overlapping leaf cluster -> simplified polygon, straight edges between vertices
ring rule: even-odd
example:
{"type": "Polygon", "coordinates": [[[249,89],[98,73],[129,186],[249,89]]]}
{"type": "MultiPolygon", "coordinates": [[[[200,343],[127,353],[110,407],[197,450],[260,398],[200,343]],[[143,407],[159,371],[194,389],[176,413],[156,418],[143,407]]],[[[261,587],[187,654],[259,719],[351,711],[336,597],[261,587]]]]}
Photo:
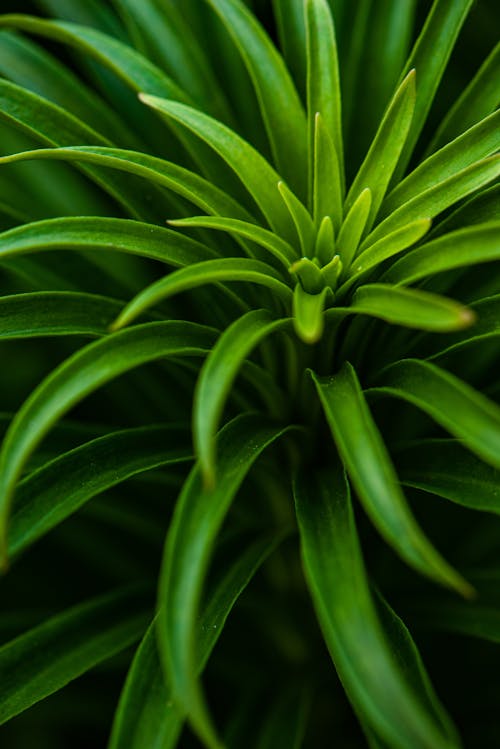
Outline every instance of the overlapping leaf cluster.
{"type": "MultiPolygon", "coordinates": [[[[475,40],[470,0],[435,0],[425,19],[416,1],[276,0],[270,5],[230,0],[71,0],[42,0],[22,13],[0,15],[0,222],[3,445],[0,457],[0,556],[3,567],[0,664],[0,715],[6,740],[23,747],[73,745],[81,724],[96,747],[120,691],[108,749],[203,745],[210,748],[346,746],[451,748],[461,746],[460,732],[473,746],[486,746],[495,730],[495,650],[462,635],[499,641],[498,556],[500,545],[500,420],[498,370],[500,223],[500,46],[495,46],[475,73],[472,68],[442,122],[431,107],[462,28],[475,40]],[[454,719],[442,706],[401,613],[425,649],[426,665],[454,719]],[[47,701],[41,701],[98,664],[109,665],[47,701]],[[206,698],[199,677],[207,665],[206,698]]],[[[498,22],[498,10],[483,2],[484,19],[498,22]]]]}

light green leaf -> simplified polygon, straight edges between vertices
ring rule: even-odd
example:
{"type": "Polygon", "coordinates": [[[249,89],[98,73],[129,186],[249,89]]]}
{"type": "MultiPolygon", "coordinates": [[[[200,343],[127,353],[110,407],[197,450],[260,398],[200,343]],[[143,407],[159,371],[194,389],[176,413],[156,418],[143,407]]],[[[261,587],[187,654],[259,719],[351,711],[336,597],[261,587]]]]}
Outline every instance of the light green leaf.
{"type": "Polygon", "coordinates": [[[354,294],[351,306],[354,312],[371,315],[382,319],[390,323],[423,330],[436,331],[444,331],[457,330],[472,325],[475,320],[475,314],[471,309],[444,297],[420,290],[397,287],[387,284],[368,284],[360,287],[354,294]]]}
{"type": "Polygon", "coordinates": [[[395,263],[383,276],[384,281],[399,284],[409,284],[444,271],[500,259],[500,222],[490,222],[451,233],[425,244],[413,250],[395,263]]]}
{"type": "Polygon", "coordinates": [[[44,465],[19,483],[12,509],[8,533],[8,551],[10,556],[18,554],[65,519],[93,497],[141,472],[191,459],[188,435],[185,429],[175,426],[154,426],[136,428],[113,433],[88,442],[67,452],[44,465]]]}
{"type": "Polygon", "coordinates": [[[244,61],[254,85],[277,169],[302,199],[306,199],[307,159],[307,134],[305,114],[292,80],[282,58],[262,27],[240,0],[206,0],[218,16],[235,43],[244,61]]]}
{"type": "Polygon", "coordinates": [[[167,117],[180,123],[210,145],[231,167],[252,196],[273,229],[277,233],[285,240],[294,242],[295,230],[287,209],[275,187],[281,178],[264,158],[248,143],[226,126],[203,113],[180,103],[147,95],[141,95],[141,100],[167,117]]]}
{"type": "Polygon", "coordinates": [[[336,233],[340,229],[343,215],[343,194],[339,163],[337,155],[321,114],[317,113],[315,119],[313,166],[313,212],[317,228],[325,216],[330,216],[336,233]]]}
{"type": "Polygon", "coordinates": [[[316,471],[297,483],[295,493],[303,562],[307,581],[326,643],[346,691],[355,708],[388,747],[419,749],[423,746],[450,749],[459,745],[444,729],[432,710],[410,681],[392,648],[391,641],[382,628],[372,599],[355,526],[348,487],[340,470],[325,472],[316,471]]]}
{"type": "Polygon", "coordinates": [[[432,340],[430,348],[435,352],[426,358],[434,359],[455,351],[463,347],[479,341],[486,340],[500,336],[500,294],[480,300],[481,301],[471,304],[471,308],[476,317],[474,324],[469,330],[447,336],[445,338],[441,337],[437,340],[432,340]]]}
{"type": "Polygon", "coordinates": [[[14,163],[19,161],[43,159],[92,163],[135,175],[169,189],[185,198],[207,212],[229,216],[252,222],[252,216],[232,198],[214,185],[193,172],[168,161],[139,152],[110,148],[70,147],[59,149],[40,149],[0,158],[0,164],[14,163]]]}
{"type": "MultiPolygon", "coordinates": [[[[309,137],[309,162],[311,166],[314,162],[317,136],[315,132],[317,127],[316,118],[319,112],[325,131],[325,139],[330,139],[337,157],[337,173],[332,179],[338,178],[341,200],[344,192],[344,179],[341,98],[336,39],[333,18],[327,0],[306,0],[305,7],[307,58],[307,102],[309,137]]],[[[322,213],[318,220],[328,213],[322,213]]]]}
{"type": "Polygon", "coordinates": [[[432,363],[413,359],[407,359],[395,363],[384,369],[378,379],[379,385],[370,392],[383,393],[412,403],[427,414],[450,433],[462,441],[469,449],[494,467],[500,467],[500,407],[466,383],[432,363]]]}
{"type": "Polygon", "coordinates": [[[388,106],[368,153],[353,182],[346,199],[345,206],[346,213],[352,208],[362,192],[367,188],[371,191],[372,200],[368,219],[366,224],[365,231],[369,231],[374,222],[405,143],[411,124],[415,103],[416,91],[415,70],[411,70],[396,91],[388,106]]]}
{"type": "Polygon", "coordinates": [[[102,385],[137,366],[169,356],[203,356],[213,345],[213,330],[193,323],[181,322],[161,322],[136,326],[104,338],[81,349],[55,369],[31,394],[13,421],[4,440],[0,457],[0,524],[1,562],[6,565],[6,535],[12,497],[15,487],[26,461],[53,424],[73,406],[102,385]]]}
{"type": "Polygon", "coordinates": [[[401,182],[397,186],[386,198],[381,209],[380,217],[384,218],[401,206],[422,193],[478,161],[487,157],[499,150],[500,146],[500,112],[496,112],[472,127],[463,134],[424,161],[401,182]]]}
{"type": "MultiPolygon", "coordinates": [[[[196,452],[207,486],[214,485],[216,478],[216,433],[226,400],[230,392],[231,386],[243,364],[252,350],[273,332],[287,328],[291,322],[287,319],[275,320],[266,310],[252,310],[236,320],[221,335],[201,369],[195,392],[193,408],[193,438],[196,452]]],[[[219,480],[224,481],[221,470],[219,480]]]]}
{"type": "Polygon", "coordinates": [[[140,637],[147,623],[148,599],[139,588],[110,593],[57,615],[0,648],[0,678],[3,686],[0,698],[0,724],[5,722],[61,688],[96,665],[125,649],[140,637]]]}
{"type": "Polygon", "coordinates": [[[397,455],[397,464],[402,483],[439,496],[471,509],[500,514],[500,471],[485,463],[462,446],[458,440],[442,439],[433,439],[411,443],[397,455]]]}
{"type": "Polygon", "coordinates": [[[473,0],[455,0],[451,3],[447,0],[434,0],[433,6],[427,18],[423,29],[416,42],[404,69],[402,78],[412,69],[416,69],[418,73],[418,92],[414,115],[410,131],[394,178],[399,181],[400,175],[404,172],[425,122],[443,74],[461,28],[473,4],[473,0]]]}
{"type": "Polygon", "coordinates": [[[365,251],[381,238],[411,223],[423,218],[432,219],[440,213],[468,195],[500,177],[500,155],[495,155],[475,163],[416,196],[402,205],[380,223],[376,227],[366,238],[361,246],[361,251],[365,251]]]}
{"type": "Polygon", "coordinates": [[[300,241],[301,253],[302,257],[311,257],[313,253],[316,233],[314,223],[309,212],[297,197],[291,191],[284,182],[280,181],[277,186],[280,193],[293,221],[300,241]]]}
{"type": "Polygon", "coordinates": [[[152,306],[178,293],[207,284],[236,281],[251,283],[269,288],[285,305],[290,306],[292,298],[292,291],[281,279],[281,275],[270,266],[260,261],[243,258],[225,258],[218,260],[210,260],[194,264],[170,274],[147,287],[134,298],[122,311],[119,316],[113,324],[112,329],[116,330],[127,325],[152,306]]]}
{"type": "Polygon", "coordinates": [[[169,224],[180,227],[197,227],[225,231],[252,241],[266,249],[288,269],[289,265],[297,259],[297,253],[291,245],[274,233],[255,224],[233,218],[214,216],[199,216],[178,220],[170,220],[169,224]]]}
{"type": "Polygon", "coordinates": [[[370,412],[352,365],[346,364],[339,373],[328,378],[313,377],[332,435],[365,510],[381,534],[391,546],[408,564],[433,579],[466,595],[470,595],[471,589],[467,582],[447,564],[422,533],[409,508],[400,487],[398,479],[386,447],[370,412]]]}
{"type": "Polygon", "coordinates": [[[297,336],[306,343],[313,344],[320,340],[322,336],[324,328],[324,310],[326,301],[330,292],[327,287],[317,293],[310,293],[304,290],[300,281],[295,287],[293,299],[293,323],[297,336]]]}
{"type": "MultiPolygon", "coordinates": [[[[184,712],[174,703],[171,691],[162,672],[157,643],[156,621],[154,621],[146,633],[136,653],[124,685],[115,717],[108,749],[174,749],[184,720],[184,712]]],[[[201,613],[198,632],[198,672],[201,673],[222,632],[227,618],[240,595],[280,540],[280,536],[271,538],[266,537],[245,545],[216,586],[205,609],[201,613]]]]}
{"type": "Polygon", "coordinates": [[[341,227],[336,246],[336,250],[341,258],[344,268],[349,268],[355,256],[370,213],[372,202],[371,192],[369,188],[365,188],[360,193],[347,214],[341,227]]]}
{"type": "Polygon", "coordinates": [[[158,622],[160,657],[175,698],[186,713],[193,727],[208,747],[220,749],[220,745],[205,707],[197,677],[198,669],[195,643],[197,614],[203,584],[216,538],[234,497],[251,466],[265,448],[282,435],[284,430],[265,425],[257,415],[244,415],[229,423],[219,435],[219,461],[220,479],[213,489],[206,486],[199,465],[194,468],[184,486],[176,506],[168,534],[160,578],[159,599],[160,605],[158,622]]]}
{"type": "Polygon", "coordinates": [[[484,62],[470,83],[455,102],[440,125],[426,152],[431,153],[456,137],[465,130],[481,120],[495,110],[500,102],[500,98],[498,82],[500,77],[500,43],[498,43],[484,62]]]}
{"type": "Polygon", "coordinates": [[[100,337],[106,333],[109,325],[120,306],[120,302],[101,296],[75,292],[41,292],[37,293],[18,294],[0,297],[0,339],[31,338],[42,336],[76,335],[95,336],[100,337]]]}
{"type": "Polygon", "coordinates": [[[214,255],[213,251],[196,241],[171,230],[145,223],[130,220],[99,217],[67,217],[35,222],[0,233],[0,260],[20,255],[43,251],[64,250],[120,252],[128,253],[156,260],[175,266],[181,266],[212,259],[214,255]]]}

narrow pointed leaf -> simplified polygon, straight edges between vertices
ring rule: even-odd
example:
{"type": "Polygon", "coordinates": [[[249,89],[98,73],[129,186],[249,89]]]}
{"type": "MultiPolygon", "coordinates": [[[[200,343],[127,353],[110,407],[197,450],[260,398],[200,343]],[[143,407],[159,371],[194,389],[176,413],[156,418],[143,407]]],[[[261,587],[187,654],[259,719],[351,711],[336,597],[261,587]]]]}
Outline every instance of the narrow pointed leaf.
{"type": "Polygon", "coordinates": [[[435,341],[430,342],[430,349],[434,352],[427,357],[430,359],[434,359],[461,348],[479,341],[486,340],[500,336],[500,295],[496,295],[482,300],[471,305],[471,309],[476,316],[476,319],[472,327],[468,330],[453,334],[435,341]]]}
{"type": "Polygon", "coordinates": [[[299,481],[294,491],[300,532],[303,563],[308,584],[325,640],[337,670],[351,702],[387,747],[407,747],[413,749],[425,746],[450,749],[459,745],[447,736],[440,723],[410,682],[391,647],[391,641],[383,629],[373,601],[362,557],[351,505],[348,486],[339,470],[335,472],[315,472],[314,481],[299,481]]]}
{"type": "MultiPolygon", "coordinates": [[[[213,485],[216,477],[215,455],[216,451],[216,433],[226,400],[230,392],[231,386],[240,369],[250,353],[257,345],[274,332],[289,326],[289,319],[275,320],[266,310],[252,310],[235,321],[221,335],[201,370],[196,389],[193,408],[193,435],[195,450],[207,485],[213,485]]],[[[223,481],[222,471],[219,478],[223,481]]]]}
{"type": "Polygon", "coordinates": [[[379,378],[380,383],[375,390],[412,403],[431,416],[434,420],[458,439],[481,458],[495,467],[500,467],[500,407],[466,383],[432,363],[413,359],[405,359],[387,367],[379,378]]]}
{"type": "Polygon", "coordinates": [[[354,204],[363,190],[367,188],[371,190],[372,202],[366,228],[369,231],[376,217],[403,148],[411,125],[415,102],[416,71],[412,70],[400,85],[388,107],[368,153],[356,176],[346,199],[345,209],[346,213],[354,204]]]}
{"type": "Polygon", "coordinates": [[[310,214],[301,202],[290,190],[284,182],[279,182],[277,187],[289,212],[294,224],[299,238],[301,250],[301,255],[305,257],[311,257],[314,249],[315,233],[315,226],[310,214]]]}
{"type": "Polygon", "coordinates": [[[220,745],[205,707],[198,682],[198,666],[196,656],[196,622],[200,598],[215,540],[233,499],[246,475],[263,450],[282,434],[283,430],[267,426],[257,415],[244,415],[229,423],[219,436],[219,457],[220,479],[214,488],[206,488],[200,466],[194,468],[184,486],[178,501],[168,535],[160,578],[159,599],[160,606],[158,623],[160,654],[165,672],[175,698],[206,745],[212,749],[220,745]]]}
{"type": "Polygon", "coordinates": [[[383,279],[392,283],[408,284],[444,271],[490,261],[498,260],[500,256],[500,222],[490,222],[451,233],[418,247],[396,262],[384,275],[383,279]]]}
{"type": "Polygon", "coordinates": [[[343,213],[343,198],[342,185],[339,162],[334,146],[321,115],[317,113],[315,119],[314,147],[313,160],[313,209],[316,226],[319,226],[325,216],[330,216],[336,233],[340,229],[343,213]]]}
{"type": "Polygon", "coordinates": [[[201,112],[179,103],[144,94],[141,99],[150,107],[159,111],[167,117],[179,122],[209,144],[229,165],[233,169],[257,204],[273,229],[285,239],[293,242],[294,228],[288,211],[275,187],[280,180],[278,174],[254,148],[228,127],[201,112]]]}
{"type": "MultiPolygon", "coordinates": [[[[136,653],[124,685],[115,717],[108,749],[168,749],[174,749],[185,718],[183,711],[174,703],[172,693],[162,670],[157,642],[157,624],[156,619],[149,628],[136,653]]],[[[237,600],[260,567],[279,542],[280,537],[266,537],[255,541],[242,549],[212,593],[210,601],[201,614],[198,631],[198,672],[202,671],[223,630],[225,622],[237,600]]]]}
{"type": "Polygon", "coordinates": [[[65,519],[93,497],[143,471],[189,460],[191,456],[187,431],[179,427],[154,426],[124,430],[92,440],[54,459],[31,474],[19,484],[12,510],[8,534],[8,551],[11,556],[22,551],[65,519]]]}
{"type": "Polygon", "coordinates": [[[362,236],[367,223],[371,208],[372,200],[371,192],[369,188],[365,188],[359,194],[347,214],[341,227],[336,246],[336,250],[342,260],[343,266],[347,269],[351,264],[355,256],[362,236]]]}
{"type": "Polygon", "coordinates": [[[331,139],[338,162],[337,168],[341,195],[343,195],[344,187],[343,147],[340,81],[334,23],[329,5],[326,0],[308,0],[305,4],[306,33],[307,37],[307,101],[309,136],[309,154],[310,164],[313,163],[315,147],[315,120],[318,112],[321,116],[327,136],[331,139]]]}
{"type": "Polygon", "coordinates": [[[203,356],[213,345],[213,330],[193,323],[172,322],[146,324],[125,330],[86,346],[60,365],[34,390],[13,421],[5,438],[0,456],[0,537],[2,563],[6,563],[6,535],[12,495],[26,461],[44,436],[58,419],[87,395],[114,378],[140,365],[169,356],[203,356]]]}
{"type": "Polygon", "coordinates": [[[75,335],[95,336],[99,337],[105,334],[110,323],[120,307],[120,303],[114,300],[96,295],[76,292],[38,292],[0,297],[0,339],[29,338],[44,336],[75,335]]]}
{"type": "Polygon", "coordinates": [[[500,149],[500,112],[496,112],[472,127],[463,134],[424,161],[400,183],[388,196],[382,205],[381,214],[382,218],[387,216],[405,203],[427,190],[480,160],[486,158],[500,149]]]}
{"type": "Polygon", "coordinates": [[[416,69],[418,73],[418,93],[413,120],[406,144],[396,173],[398,177],[402,174],[411,156],[416,143],[424,125],[431,106],[459,32],[473,4],[473,0],[455,0],[451,3],[447,0],[434,0],[432,8],[427,18],[423,29],[414,46],[403,72],[403,76],[412,69],[416,69]]]}
{"type": "Polygon", "coordinates": [[[410,565],[433,579],[466,595],[471,593],[470,587],[457,572],[447,564],[422,533],[407,504],[386,447],[370,412],[353,368],[347,363],[338,374],[326,379],[313,377],[332,435],[365,510],[381,534],[398,554],[410,565]]]}
{"type": "Polygon", "coordinates": [[[63,250],[123,252],[161,261],[174,266],[182,266],[214,258],[214,252],[195,240],[168,229],[130,220],[99,217],[67,217],[34,222],[0,233],[0,260],[20,255],[46,251],[63,250]]]}
{"type": "Polygon", "coordinates": [[[244,61],[254,85],[277,169],[299,195],[304,198],[307,175],[307,137],[305,113],[294,85],[282,58],[261,26],[240,0],[206,0],[215,11],[233,39],[244,61]]]}
{"type": "Polygon", "coordinates": [[[5,722],[56,691],[103,661],[125,649],[140,637],[147,623],[148,613],[148,599],[139,589],[114,592],[75,607],[55,616],[0,648],[0,676],[3,687],[0,702],[0,724],[5,722]]]}
{"type": "Polygon", "coordinates": [[[403,484],[440,496],[472,510],[500,513],[500,497],[498,489],[500,485],[500,470],[485,463],[463,447],[460,441],[447,439],[431,439],[412,444],[398,454],[398,468],[403,484]]]}
{"type": "Polygon", "coordinates": [[[360,287],[353,296],[352,307],[353,311],[378,317],[391,323],[423,330],[436,331],[444,331],[457,330],[472,325],[476,317],[472,310],[456,302],[441,296],[420,290],[397,287],[387,284],[368,284],[360,287]]]}
{"type": "Polygon", "coordinates": [[[206,284],[231,282],[235,281],[251,283],[269,288],[280,300],[289,305],[292,299],[292,291],[281,279],[281,275],[270,266],[260,261],[242,258],[226,258],[218,260],[211,260],[197,263],[181,269],[157,281],[139,293],[122,311],[112,326],[114,330],[123,327],[157,303],[174,295],[206,284]]]}
{"type": "Polygon", "coordinates": [[[361,246],[361,251],[365,250],[381,238],[415,221],[425,218],[431,219],[468,195],[495,180],[500,176],[500,155],[495,155],[480,161],[468,167],[425,191],[402,205],[380,223],[376,227],[366,238],[361,246]]]}

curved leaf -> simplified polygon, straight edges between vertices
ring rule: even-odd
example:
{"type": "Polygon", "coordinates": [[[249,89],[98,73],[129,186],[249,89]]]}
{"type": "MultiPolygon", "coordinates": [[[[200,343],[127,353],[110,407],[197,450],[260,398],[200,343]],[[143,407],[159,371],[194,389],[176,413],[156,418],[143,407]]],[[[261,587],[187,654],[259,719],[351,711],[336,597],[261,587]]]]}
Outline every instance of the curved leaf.
{"type": "Polygon", "coordinates": [[[203,585],[215,540],[235,495],[246,475],[263,450],[284,433],[283,429],[267,426],[257,415],[244,415],[229,423],[222,431],[219,438],[219,457],[220,479],[214,488],[206,488],[199,465],[194,468],[184,486],[176,506],[168,534],[160,577],[158,626],[160,654],[167,678],[171,686],[173,695],[187,715],[193,727],[208,747],[220,749],[220,745],[205,707],[197,677],[198,673],[195,644],[197,612],[203,585]]]}
{"type": "Polygon", "coordinates": [[[424,746],[449,749],[460,746],[453,736],[449,736],[427,701],[422,699],[398,661],[391,640],[383,630],[372,599],[355,526],[348,486],[339,467],[336,471],[316,471],[296,483],[295,498],[301,541],[302,556],[307,581],[324,637],[342,682],[352,703],[387,747],[419,749],[424,746]]]}
{"type": "Polygon", "coordinates": [[[4,441],[0,455],[0,522],[1,562],[6,565],[6,535],[12,495],[21,472],[28,458],[53,424],[73,406],[102,385],[137,366],[169,356],[203,356],[213,345],[213,333],[211,329],[193,323],[175,322],[145,324],[119,332],[89,345],[77,352],[51,373],[31,394],[11,424],[4,441]]]}
{"type": "Polygon", "coordinates": [[[5,722],[61,688],[96,665],[125,649],[140,637],[147,623],[148,613],[148,598],[139,590],[130,589],[111,593],[70,609],[50,619],[0,648],[0,676],[3,687],[0,699],[0,724],[5,722]]]}
{"type": "MultiPolygon", "coordinates": [[[[215,460],[216,444],[216,431],[232,384],[244,362],[254,348],[275,331],[286,328],[290,325],[290,319],[275,320],[266,310],[252,310],[235,321],[223,332],[210,353],[204,365],[201,369],[195,392],[193,408],[193,438],[196,452],[207,486],[214,485],[216,476],[215,460]]],[[[222,472],[219,478],[223,481],[222,472]]]]}
{"type": "Polygon", "coordinates": [[[19,483],[12,509],[8,533],[8,551],[11,556],[21,552],[78,509],[91,498],[141,472],[167,465],[190,460],[191,456],[187,430],[174,426],[155,426],[123,430],[93,440],[71,450],[44,465],[19,483]]]}
{"type": "Polygon", "coordinates": [[[112,329],[116,330],[128,324],[152,306],[174,295],[206,284],[235,281],[246,282],[267,287],[286,305],[290,305],[292,298],[292,291],[281,279],[280,274],[270,266],[259,261],[243,258],[225,258],[218,260],[210,260],[194,264],[170,274],[147,287],[128,303],[113,324],[112,329]]]}
{"type": "Polygon", "coordinates": [[[313,377],[333,437],[365,510],[381,534],[391,546],[408,564],[433,579],[466,595],[470,595],[471,588],[462,577],[445,562],[423,534],[411,513],[400,487],[399,482],[387,450],[367,405],[354,370],[350,365],[346,363],[340,373],[326,379],[313,377]]]}
{"type": "Polygon", "coordinates": [[[411,402],[425,412],[481,458],[495,467],[500,468],[500,407],[460,379],[431,363],[415,359],[405,359],[385,368],[377,380],[380,384],[370,392],[382,393],[411,402]]]}
{"type": "Polygon", "coordinates": [[[307,143],[305,114],[296,90],[281,56],[261,26],[240,0],[206,0],[218,16],[235,43],[244,61],[252,80],[257,95],[277,169],[290,183],[301,197],[306,198],[307,158],[307,143]]]}

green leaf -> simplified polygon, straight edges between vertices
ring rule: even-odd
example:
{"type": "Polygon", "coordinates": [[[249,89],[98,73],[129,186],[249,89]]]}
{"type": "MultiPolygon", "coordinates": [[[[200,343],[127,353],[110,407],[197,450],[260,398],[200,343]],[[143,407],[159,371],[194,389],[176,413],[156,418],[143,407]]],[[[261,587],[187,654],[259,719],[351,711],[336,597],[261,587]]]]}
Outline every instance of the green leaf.
{"type": "Polygon", "coordinates": [[[264,724],[259,736],[257,749],[274,749],[281,744],[289,749],[301,749],[306,731],[306,724],[311,705],[311,695],[309,690],[302,685],[288,685],[277,694],[269,712],[264,719],[264,724]]]}
{"type": "Polygon", "coordinates": [[[0,676],[3,687],[0,699],[0,724],[5,722],[61,688],[96,665],[125,649],[140,637],[147,623],[148,600],[140,590],[131,589],[111,593],[70,609],[50,619],[0,648],[0,676]]]}
{"type": "Polygon", "coordinates": [[[180,195],[207,212],[229,216],[248,221],[253,220],[250,214],[232,198],[214,185],[193,172],[168,161],[142,153],[126,150],[107,148],[78,147],[57,149],[40,149],[0,158],[0,164],[14,163],[19,161],[40,159],[87,162],[129,173],[145,179],[167,188],[180,195]]]}
{"type": "Polygon", "coordinates": [[[471,589],[467,582],[445,562],[423,534],[411,513],[400,487],[398,479],[386,447],[369,410],[353,368],[347,362],[339,373],[328,378],[313,377],[332,435],[365,510],[381,534],[391,546],[406,562],[425,575],[466,595],[470,595],[471,589]]]}
{"type": "MultiPolygon", "coordinates": [[[[193,408],[193,438],[196,452],[207,486],[214,485],[216,477],[216,433],[231,386],[240,369],[250,353],[256,346],[275,331],[287,328],[291,322],[287,319],[275,320],[266,310],[252,310],[236,320],[221,335],[201,369],[195,392],[193,408]]],[[[219,480],[224,481],[221,468],[219,480]]]]}
{"type": "Polygon", "coordinates": [[[287,67],[292,74],[301,95],[305,90],[306,68],[306,39],[303,0],[290,0],[286,4],[281,0],[273,0],[273,11],[276,21],[278,35],[281,49],[285,58],[287,67]]]}
{"type": "Polygon", "coordinates": [[[280,181],[277,186],[280,193],[293,221],[299,238],[301,250],[301,255],[305,257],[311,257],[313,253],[316,232],[314,223],[309,212],[301,202],[290,190],[284,182],[280,181]]]}
{"type": "Polygon", "coordinates": [[[475,320],[475,315],[472,310],[458,303],[441,296],[420,290],[395,287],[388,284],[368,284],[360,287],[354,294],[351,306],[354,312],[371,315],[382,319],[390,323],[423,330],[436,331],[445,331],[455,330],[470,326],[475,320]]]}
{"type": "Polygon", "coordinates": [[[453,105],[440,125],[426,152],[431,153],[456,137],[496,109],[500,101],[498,82],[500,74],[500,43],[498,43],[486,59],[473,79],[453,105]]]}
{"type": "Polygon", "coordinates": [[[463,134],[424,161],[401,182],[397,186],[388,196],[383,203],[380,215],[383,219],[401,206],[422,193],[449,178],[478,161],[495,153],[500,147],[500,112],[496,112],[472,127],[463,134]]]}
{"type": "Polygon", "coordinates": [[[41,292],[13,295],[0,297],[0,338],[5,339],[68,335],[102,336],[106,333],[110,323],[120,308],[120,303],[109,298],[91,294],[72,292],[41,292]]]}
{"type": "Polygon", "coordinates": [[[441,439],[432,439],[413,443],[399,453],[397,463],[402,483],[442,497],[461,505],[479,511],[500,513],[500,498],[498,490],[500,483],[500,471],[485,463],[467,450],[457,440],[441,439]]]}
{"type": "Polygon", "coordinates": [[[336,246],[336,250],[341,258],[344,268],[348,269],[353,261],[370,214],[372,199],[370,188],[365,188],[360,193],[347,214],[341,227],[336,246]]]}
{"type": "Polygon", "coordinates": [[[292,80],[280,54],[256,19],[239,0],[206,0],[218,16],[235,43],[244,61],[253,83],[256,92],[277,170],[290,184],[300,197],[306,198],[307,162],[307,135],[305,114],[292,80]]]}
{"type": "MultiPolygon", "coordinates": [[[[315,131],[317,127],[316,117],[319,112],[325,131],[325,139],[330,138],[337,158],[337,173],[334,178],[338,178],[341,200],[344,192],[344,177],[341,102],[340,82],[334,24],[330,8],[326,0],[306,0],[305,7],[307,58],[307,101],[309,136],[309,164],[313,165],[317,138],[315,131]]],[[[318,220],[328,213],[322,213],[318,220]]]]}
{"type": "Polygon", "coordinates": [[[55,369],[31,394],[13,421],[5,438],[0,456],[0,553],[2,564],[6,564],[6,536],[12,496],[23,467],[31,454],[52,425],[73,406],[102,385],[137,366],[169,356],[203,356],[213,345],[213,330],[193,323],[181,322],[161,322],[142,325],[116,333],[81,349],[55,369]]]}
{"type": "MultiPolygon", "coordinates": [[[[183,711],[174,703],[171,692],[162,671],[157,643],[157,625],[155,620],[144,636],[130,668],[115,716],[108,749],[171,749],[175,747],[184,719],[183,711]]],[[[210,600],[201,614],[198,629],[198,673],[202,671],[223,630],[227,618],[240,595],[280,540],[280,536],[271,538],[265,537],[244,546],[212,592],[210,600]]]]}
{"type": "Polygon", "coordinates": [[[420,219],[432,219],[440,213],[468,195],[498,178],[500,174],[500,155],[495,155],[475,163],[423,192],[402,205],[380,223],[376,227],[366,238],[361,246],[361,251],[364,251],[378,240],[394,231],[420,219]]]}
{"type": "Polygon", "coordinates": [[[432,8],[427,18],[423,29],[416,42],[404,69],[402,79],[411,69],[416,69],[418,73],[418,91],[414,115],[411,127],[398,167],[395,177],[397,181],[405,169],[427,118],[428,113],[460,30],[473,4],[473,0],[455,0],[451,3],[447,0],[434,0],[432,8]]]}
{"type": "Polygon", "coordinates": [[[65,519],[93,497],[141,472],[191,459],[187,430],[174,426],[154,426],[122,430],[88,442],[67,452],[44,465],[19,483],[12,509],[8,534],[8,553],[12,556],[22,551],[65,519]]]}
{"type": "Polygon", "coordinates": [[[471,304],[471,308],[476,317],[474,324],[469,330],[433,340],[431,344],[431,350],[435,352],[431,354],[426,358],[434,359],[473,343],[494,338],[500,335],[500,294],[480,300],[481,301],[471,304]]]}
{"type": "Polygon", "coordinates": [[[156,260],[175,266],[183,266],[212,259],[214,255],[213,251],[196,241],[168,229],[130,220],[99,217],[67,217],[35,222],[0,233],[0,260],[20,255],[43,251],[64,250],[119,252],[128,253],[156,260]]]}
{"type": "Polygon", "coordinates": [[[230,166],[252,196],[274,231],[288,241],[294,242],[295,230],[288,211],[276,189],[280,177],[262,156],[248,143],[226,126],[203,113],[179,103],[147,95],[141,95],[141,100],[150,107],[159,111],[167,117],[179,122],[209,144],[230,166]]]}
{"type": "Polygon", "coordinates": [[[270,266],[260,261],[243,258],[225,258],[218,260],[210,260],[194,264],[170,274],[147,287],[128,303],[113,324],[112,329],[116,330],[127,325],[155,304],[174,295],[206,284],[235,281],[251,283],[269,288],[285,305],[289,306],[292,299],[292,291],[281,279],[281,275],[270,266]]]}
{"type": "Polygon", "coordinates": [[[384,281],[400,284],[409,284],[441,272],[489,261],[499,260],[500,256],[500,222],[490,222],[451,233],[423,245],[413,250],[395,263],[384,275],[384,281]]]}
{"type": "Polygon", "coordinates": [[[469,449],[494,467],[500,467],[500,407],[460,379],[431,363],[414,359],[407,359],[388,366],[379,377],[377,387],[370,392],[382,393],[405,400],[417,406],[448,431],[463,442],[469,449]]]}
{"type": "Polygon", "coordinates": [[[170,220],[169,224],[180,227],[197,227],[225,231],[252,241],[266,249],[288,269],[289,265],[298,257],[294,248],[287,242],[272,232],[255,224],[233,218],[228,218],[216,216],[199,216],[178,220],[170,220]]]}
{"type": "Polygon", "coordinates": [[[427,703],[414,688],[392,648],[392,642],[383,630],[372,599],[355,526],[348,488],[340,470],[325,472],[316,471],[296,483],[295,496],[305,574],[325,640],[346,691],[355,708],[387,746],[396,749],[403,746],[416,749],[422,747],[449,748],[458,746],[457,742],[447,735],[427,703]]]}
{"type": "Polygon", "coordinates": [[[306,343],[312,345],[321,339],[324,328],[324,307],[330,290],[326,287],[317,293],[310,293],[304,290],[300,281],[295,287],[293,299],[293,322],[295,331],[298,337],[306,343]]]}
{"type": "Polygon", "coordinates": [[[233,499],[246,475],[263,450],[283,434],[284,430],[263,424],[261,418],[255,415],[244,415],[229,423],[219,435],[219,461],[220,479],[212,489],[206,486],[199,465],[194,468],[184,486],[176,506],[168,534],[160,577],[159,600],[160,604],[158,624],[160,653],[163,665],[174,696],[187,715],[193,727],[209,748],[221,747],[205,708],[197,677],[198,671],[195,645],[197,613],[203,585],[215,540],[233,499]]]}
{"type": "Polygon", "coordinates": [[[313,210],[316,226],[320,225],[324,217],[330,216],[336,233],[341,227],[343,213],[343,195],[339,161],[332,142],[321,115],[317,113],[315,117],[314,149],[313,160],[313,210]]]}
{"type": "Polygon", "coordinates": [[[416,80],[415,70],[411,70],[396,91],[388,107],[366,157],[353,182],[346,199],[345,208],[346,213],[351,209],[362,192],[367,188],[371,191],[372,200],[368,219],[366,224],[365,231],[369,231],[374,222],[405,143],[410,127],[415,106],[416,88],[416,80]]]}

